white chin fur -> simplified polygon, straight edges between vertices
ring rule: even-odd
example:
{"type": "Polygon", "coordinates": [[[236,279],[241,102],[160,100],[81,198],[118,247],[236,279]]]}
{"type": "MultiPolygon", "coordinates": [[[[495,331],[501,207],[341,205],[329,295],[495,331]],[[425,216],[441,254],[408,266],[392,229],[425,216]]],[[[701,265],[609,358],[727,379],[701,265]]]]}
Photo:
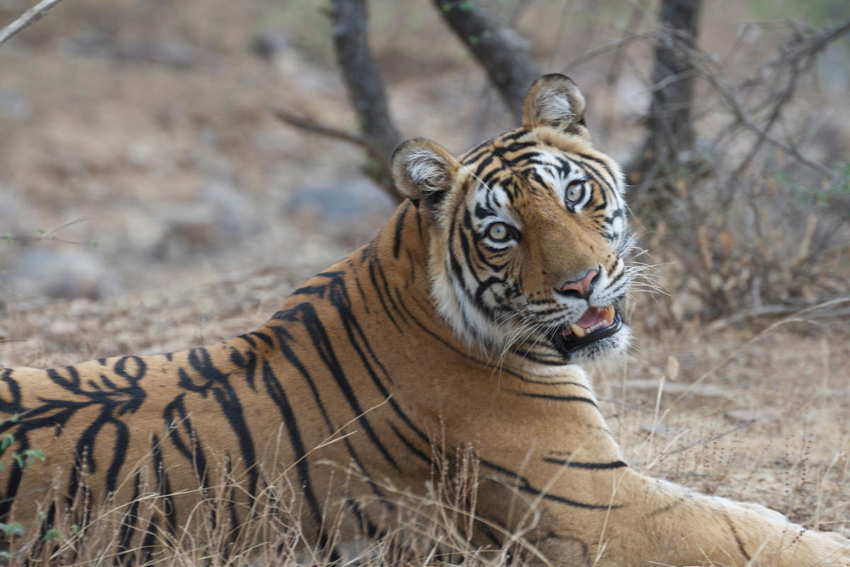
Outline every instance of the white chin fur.
{"type": "MultiPolygon", "coordinates": [[[[432,269],[432,275],[431,295],[439,313],[449,325],[457,336],[471,348],[484,353],[497,353],[502,351],[518,330],[515,325],[508,323],[496,325],[483,316],[465,296],[463,289],[455,289],[461,285],[448,275],[447,270],[436,270],[432,269]]],[[[604,356],[625,352],[631,340],[631,329],[624,324],[620,331],[612,336],[587,346],[572,354],[568,362],[583,362],[597,359],[604,356]]]]}
{"type": "Polygon", "coordinates": [[[624,324],[618,332],[612,336],[591,344],[586,347],[574,352],[571,356],[570,362],[584,362],[598,359],[601,357],[625,353],[630,343],[632,334],[629,326],[624,324]]]}
{"type": "Polygon", "coordinates": [[[482,315],[468,300],[463,294],[463,289],[455,289],[459,284],[446,274],[447,268],[443,270],[431,270],[438,275],[432,276],[431,295],[439,313],[449,325],[458,337],[471,347],[485,352],[490,351],[497,351],[507,344],[509,330],[508,325],[500,326],[494,324],[482,315]]]}

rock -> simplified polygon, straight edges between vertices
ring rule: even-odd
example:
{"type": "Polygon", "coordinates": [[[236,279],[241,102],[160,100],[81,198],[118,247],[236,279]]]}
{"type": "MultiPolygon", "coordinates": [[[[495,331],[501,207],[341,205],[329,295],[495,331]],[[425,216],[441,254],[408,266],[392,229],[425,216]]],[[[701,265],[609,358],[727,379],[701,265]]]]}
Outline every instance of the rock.
{"type": "Polygon", "coordinates": [[[19,196],[21,192],[15,188],[0,184],[0,238],[7,240],[11,237],[17,238],[23,236],[34,235],[39,227],[41,222],[38,215],[34,209],[23,197],[19,196]]]}
{"type": "Polygon", "coordinates": [[[1,88],[0,91],[0,118],[4,118],[16,120],[26,120],[32,115],[32,107],[29,100],[24,92],[14,89],[1,88]]]}
{"type": "Polygon", "coordinates": [[[152,255],[158,259],[171,260],[190,254],[228,247],[238,243],[246,237],[262,230],[262,224],[253,203],[228,184],[220,183],[212,183],[201,191],[199,199],[193,202],[170,205],[164,215],[164,226],[161,235],[152,250],[152,255]]]}
{"type": "Polygon", "coordinates": [[[292,43],[288,34],[285,30],[275,29],[269,29],[256,34],[252,39],[250,45],[251,52],[261,58],[267,60],[271,59],[280,52],[288,50],[292,48],[292,43]]]}
{"type": "Polygon", "coordinates": [[[355,179],[326,184],[304,186],[294,190],[282,207],[285,214],[305,216],[336,224],[359,224],[374,217],[384,220],[394,211],[396,205],[392,199],[370,182],[364,179],[355,179]]]}
{"type": "Polygon", "coordinates": [[[53,249],[35,246],[20,255],[9,270],[12,289],[23,295],[38,295],[56,298],[71,298],[84,297],[92,299],[101,298],[115,288],[116,282],[107,270],[101,258],[92,252],[76,245],[64,245],[68,247],[53,249]]]}
{"type": "Polygon", "coordinates": [[[162,65],[180,69],[184,69],[194,66],[199,58],[199,50],[187,42],[178,40],[164,41],[121,41],[109,34],[103,33],[81,33],[64,41],[61,48],[65,51],[77,55],[91,57],[104,57],[132,63],[145,63],[162,65]]]}
{"type": "Polygon", "coordinates": [[[773,410],[766,408],[757,408],[753,409],[738,409],[725,412],[725,417],[731,421],[742,424],[751,423],[758,421],[768,422],[777,420],[779,416],[778,413],[773,410]]]}

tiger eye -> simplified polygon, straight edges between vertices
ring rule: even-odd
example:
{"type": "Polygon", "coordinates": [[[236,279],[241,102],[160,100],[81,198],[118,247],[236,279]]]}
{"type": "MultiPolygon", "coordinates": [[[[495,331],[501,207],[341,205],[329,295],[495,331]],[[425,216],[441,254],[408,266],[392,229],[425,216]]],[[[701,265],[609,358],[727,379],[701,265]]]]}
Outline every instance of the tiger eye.
{"type": "Polygon", "coordinates": [[[566,200],[574,202],[580,199],[582,193],[582,189],[580,185],[574,185],[567,190],[566,195],[566,200]]]}
{"type": "Polygon", "coordinates": [[[494,223],[488,227],[487,232],[488,237],[495,241],[502,241],[507,240],[509,234],[509,230],[507,226],[503,223],[494,223]]]}

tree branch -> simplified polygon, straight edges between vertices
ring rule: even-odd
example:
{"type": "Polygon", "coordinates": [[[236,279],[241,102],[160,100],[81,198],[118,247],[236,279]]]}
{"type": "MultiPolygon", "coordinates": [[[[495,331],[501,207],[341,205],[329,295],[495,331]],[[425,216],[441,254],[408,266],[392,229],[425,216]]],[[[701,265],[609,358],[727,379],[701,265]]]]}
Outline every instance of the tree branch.
{"type": "Polygon", "coordinates": [[[531,55],[528,43],[511,28],[499,22],[492,16],[469,0],[433,0],[435,6],[447,24],[464,44],[484,69],[499,93],[505,105],[517,119],[521,119],[523,99],[530,84],[543,73],[531,55]]]}
{"type": "Polygon", "coordinates": [[[394,186],[390,170],[389,159],[394,149],[401,141],[401,136],[390,115],[383,81],[378,67],[373,58],[368,45],[368,12],[365,0],[332,0],[330,14],[335,52],[351,104],[357,115],[362,136],[368,147],[372,148],[369,161],[364,168],[365,173],[379,184],[381,188],[396,200],[400,198],[394,186]]]}
{"type": "Polygon", "coordinates": [[[296,128],[318,135],[344,141],[363,148],[371,152],[376,150],[364,137],[328,126],[323,125],[313,120],[282,109],[275,110],[275,115],[278,119],[287,124],[296,128]]]}
{"type": "Polygon", "coordinates": [[[28,27],[40,19],[53,7],[62,0],[42,0],[42,1],[23,13],[23,14],[6,26],[0,29],[0,45],[3,44],[19,32],[28,27]]]}

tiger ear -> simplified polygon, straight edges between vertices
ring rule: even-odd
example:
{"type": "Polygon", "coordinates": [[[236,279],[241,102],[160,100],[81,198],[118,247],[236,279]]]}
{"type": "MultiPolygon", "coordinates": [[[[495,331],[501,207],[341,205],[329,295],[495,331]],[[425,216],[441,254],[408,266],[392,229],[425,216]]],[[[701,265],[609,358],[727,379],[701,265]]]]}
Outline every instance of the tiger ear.
{"type": "Polygon", "coordinates": [[[562,74],[553,73],[542,76],[531,85],[523,103],[523,116],[522,123],[524,127],[529,129],[539,126],[547,126],[560,131],[587,136],[588,132],[585,126],[584,117],[586,105],[584,96],[572,79],[562,74]]]}
{"type": "Polygon", "coordinates": [[[435,142],[422,138],[415,138],[398,145],[391,158],[392,175],[397,188],[404,195],[414,201],[423,201],[430,207],[436,206],[445,196],[451,188],[460,164],[445,148],[435,142]]]}

